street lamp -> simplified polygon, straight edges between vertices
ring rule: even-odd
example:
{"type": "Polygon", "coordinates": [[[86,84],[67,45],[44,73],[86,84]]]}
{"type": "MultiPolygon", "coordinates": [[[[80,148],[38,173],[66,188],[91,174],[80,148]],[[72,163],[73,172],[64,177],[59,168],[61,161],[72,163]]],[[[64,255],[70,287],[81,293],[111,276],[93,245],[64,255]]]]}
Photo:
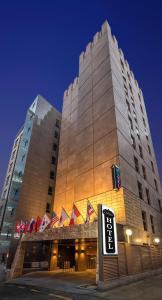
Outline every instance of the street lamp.
{"type": "Polygon", "coordinates": [[[127,238],[128,243],[130,243],[130,236],[132,236],[133,231],[131,229],[127,228],[125,232],[126,232],[127,238]]]}
{"type": "Polygon", "coordinates": [[[160,242],[160,240],[157,236],[155,239],[154,237],[154,242],[155,244],[159,244],[160,242]]]}

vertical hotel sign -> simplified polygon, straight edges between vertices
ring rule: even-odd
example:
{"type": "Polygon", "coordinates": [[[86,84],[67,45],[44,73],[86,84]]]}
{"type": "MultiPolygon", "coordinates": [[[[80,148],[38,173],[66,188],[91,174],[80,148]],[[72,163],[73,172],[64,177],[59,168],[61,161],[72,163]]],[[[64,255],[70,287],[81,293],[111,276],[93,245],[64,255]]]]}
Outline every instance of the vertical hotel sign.
{"type": "Polygon", "coordinates": [[[102,230],[101,228],[102,236],[102,254],[105,255],[116,255],[118,254],[117,243],[117,233],[116,226],[115,215],[113,210],[109,208],[104,205],[101,205],[101,218],[102,230]]]}
{"type": "Polygon", "coordinates": [[[121,187],[121,178],[120,169],[117,165],[113,164],[115,165],[112,165],[112,173],[113,185],[113,189],[119,190],[121,187]]]}

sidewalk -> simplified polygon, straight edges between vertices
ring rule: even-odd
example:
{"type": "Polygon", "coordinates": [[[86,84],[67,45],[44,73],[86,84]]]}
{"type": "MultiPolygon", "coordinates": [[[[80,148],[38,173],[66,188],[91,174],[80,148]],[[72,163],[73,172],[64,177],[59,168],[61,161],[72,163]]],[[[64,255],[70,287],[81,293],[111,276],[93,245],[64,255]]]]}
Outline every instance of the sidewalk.
{"type": "Polygon", "coordinates": [[[59,273],[59,277],[57,273],[48,275],[42,272],[38,272],[42,274],[32,274],[7,282],[9,283],[23,285],[28,285],[48,289],[51,291],[58,291],[65,292],[72,296],[75,299],[85,299],[86,294],[89,299],[100,299],[102,298],[108,300],[162,300],[162,274],[150,277],[125,286],[117,287],[113,289],[109,290],[100,290],[95,286],[93,278],[89,278],[88,282],[82,278],[82,274],[78,274],[78,276],[71,274],[67,279],[65,273],[59,273]]]}

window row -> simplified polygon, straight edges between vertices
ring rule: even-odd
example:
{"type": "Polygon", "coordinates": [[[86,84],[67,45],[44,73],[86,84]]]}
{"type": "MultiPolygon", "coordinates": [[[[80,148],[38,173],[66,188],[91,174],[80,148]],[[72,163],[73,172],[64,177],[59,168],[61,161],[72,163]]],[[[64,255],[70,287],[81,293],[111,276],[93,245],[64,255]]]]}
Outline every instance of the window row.
{"type": "MultiPolygon", "coordinates": [[[[147,231],[148,229],[148,223],[147,218],[146,211],[142,211],[142,215],[143,225],[144,230],[147,231]]],[[[151,214],[150,216],[150,223],[153,235],[154,233],[155,235],[155,231],[154,218],[151,214]]]]}
{"type": "MultiPolygon", "coordinates": [[[[138,191],[139,197],[142,201],[144,198],[143,187],[141,182],[139,181],[137,181],[138,191]]],[[[149,189],[147,188],[145,188],[147,201],[149,205],[151,205],[150,196],[149,189]]],[[[155,187],[157,183],[156,179],[154,179],[154,180],[156,180],[153,182],[156,182],[155,187]]],[[[155,188],[157,192],[159,190],[155,188]]],[[[160,204],[159,207],[160,209],[160,204]]],[[[158,186],[157,187],[158,189],[158,186]]]]}

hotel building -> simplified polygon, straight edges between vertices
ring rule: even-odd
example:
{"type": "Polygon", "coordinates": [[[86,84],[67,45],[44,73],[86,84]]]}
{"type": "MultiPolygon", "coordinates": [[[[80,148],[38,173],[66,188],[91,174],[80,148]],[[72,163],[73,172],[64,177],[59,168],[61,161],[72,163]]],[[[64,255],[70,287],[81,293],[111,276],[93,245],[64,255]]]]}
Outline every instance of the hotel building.
{"type": "Polygon", "coordinates": [[[45,230],[43,233],[33,233],[25,236],[18,250],[12,269],[12,277],[20,275],[22,271],[25,252],[31,241],[49,241],[53,244],[51,254],[50,269],[64,268],[68,265],[76,270],[97,269],[96,278],[98,283],[106,282],[112,279],[117,279],[154,269],[162,266],[162,256],[157,242],[162,242],[162,196],[160,180],[143,96],[139,86],[122,51],[119,47],[116,38],[112,35],[110,27],[107,21],[102,26],[101,31],[96,33],[93,39],[79,57],[79,75],[64,93],[57,171],[54,201],[54,210],[59,217],[63,206],[70,217],[74,203],[82,215],[75,219],[76,226],[69,226],[69,219],[64,222],[64,226],[45,230]],[[118,255],[104,256],[100,248],[100,237],[101,233],[98,229],[99,217],[96,212],[100,203],[114,210],[117,224],[118,248],[118,255]],[[120,171],[121,187],[115,189],[112,174],[112,166],[117,166],[120,171]],[[88,200],[93,207],[95,212],[91,215],[89,224],[85,224],[88,200]]]}
{"type": "Polygon", "coordinates": [[[9,255],[8,260],[8,267],[11,263],[17,246],[17,239],[15,239],[15,232],[16,222],[29,221],[33,218],[35,219],[39,216],[43,218],[44,212],[51,213],[53,206],[53,198],[55,186],[56,170],[57,165],[58,147],[60,131],[61,114],[41,96],[38,95],[28,110],[23,128],[19,131],[15,138],[8,167],[0,202],[0,249],[1,259],[9,255]]]}

